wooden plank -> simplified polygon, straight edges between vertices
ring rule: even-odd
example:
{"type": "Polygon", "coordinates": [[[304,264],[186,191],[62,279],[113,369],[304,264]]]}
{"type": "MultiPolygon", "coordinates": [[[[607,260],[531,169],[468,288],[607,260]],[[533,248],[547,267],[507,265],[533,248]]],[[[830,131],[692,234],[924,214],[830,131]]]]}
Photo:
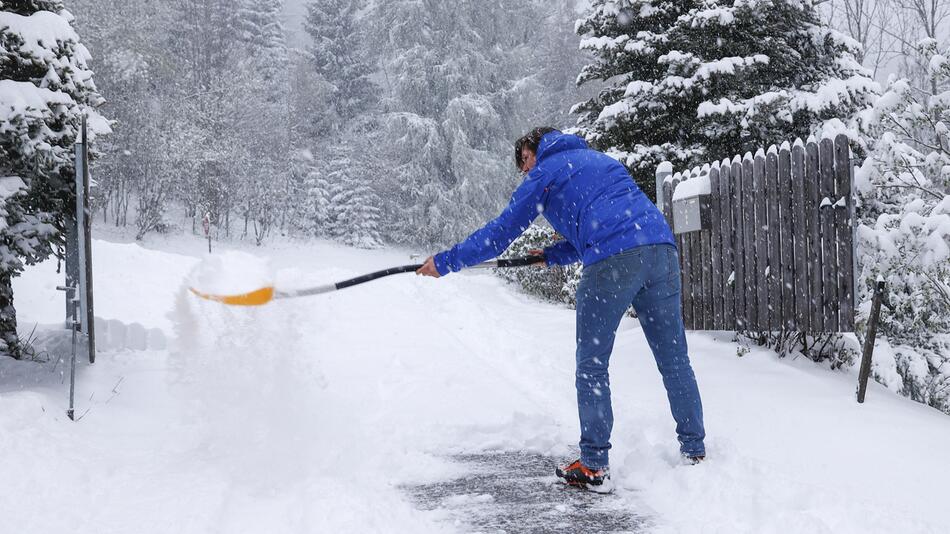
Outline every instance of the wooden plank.
{"type": "Polygon", "coordinates": [[[691,297],[693,324],[695,330],[703,330],[702,302],[702,261],[700,245],[700,236],[701,232],[691,232],[689,235],[689,244],[691,259],[691,297]]]}
{"type": "Polygon", "coordinates": [[[853,332],[855,319],[854,300],[855,283],[854,276],[854,199],[852,194],[853,170],[850,159],[850,149],[849,140],[846,135],[842,134],[835,138],[836,193],[840,201],[844,200],[844,207],[835,207],[835,225],[837,229],[838,255],[839,260],[838,273],[839,301],[840,305],[839,314],[839,330],[843,332],[853,332]]]}
{"type": "Polygon", "coordinates": [[[780,205],[783,199],[779,194],[778,181],[778,150],[773,144],[766,153],[765,168],[768,227],[766,235],[768,254],[768,272],[767,276],[768,298],[768,330],[777,331],[782,329],[782,277],[780,257],[781,242],[785,235],[781,232],[780,205]]]}
{"type": "Polygon", "coordinates": [[[742,163],[743,169],[742,189],[743,199],[743,252],[745,267],[744,289],[745,293],[745,312],[747,320],[746,330],[753,331],[758,328],[757,270],[755,244],[755,195],[754,162],[753,156],[749,152],[744,158],[742,163]]]}
{"type": "Polygon", "coordinates": [[[711,168],[709,173],[710,187],[710,200],[711,228],[709,234],[709,248],[711,271],[710,287],[707,296],[711,305],[712,320],[710,324],[710,329],[723,330],[723,303],[722,296],[723,292],[722,263],[722,200],[719,193],[720,187],[720,169],[717,161],[711,168]]]}
{"type": "Polygon", "coordinates": [[[722,277],[722,330],[735,330],[734,271],[733,261],[735,232],[733,224],[731,163],[725,159],[720,166],[718,195],[721,202],[721,248],[720,255],[722,263],[721,273],[722,277]]]}
{"type": "MultiPolygon", "coordinates": [[[[691,265],[692,269],[691,280],[693,315],[693,324],[695,330],[703,330],[705,325],[704,323],[705,319],[703,311],[704,291],[702,274],[704,266],[709,262],[703,257],[701,245],[701,235],[704,231],[690,232],[690,239],[691,265]]],[[[691,174],[690,178],[698,178],[700,174],[698,167],[694,167],[691,174]]]]}
{"type": "Polygon", "coordinates": [[[779,259],[780,271],[779,276],[782,295],[781,327],[786,331],[793,331],[795,323],[794,264],[793,201],[793,194],[791,176],[791,151],[787,142],[782,145],[778,155],[778,167],[777,184],[779,203],[780,236],[779,259]]]}
{"type": "Polygon", "coordinates": [[[806,178],[805,161],[805,147],[799,138],[793,146],[791,156],[792,215],[793,257],[795,308],[795,318],[794,329],[805,332],[809,330],[809,310],[810,290],[808,282],[808,268],[809,264],[807,252],[808,226],[805,215],[805,182],[806,178]]]}
{"type": "Polygon", "coordinates": [[[805,222],[808,227],[806,260],[808,264],[808,277],[809,291],[808,314],[809,331],[817,333],[823,331],[822,301],[823,290],[822,283],[822,253],[820,237],[820,220],[818,210],[820,199],[819,180],[819,148],[817,142],[809,141],[805,148],[806,161],[805,190],[805,222]]]}
{"type": "Polygon", "coordinates": [[[747,197],[742,193],[745,182],[743,177],[744,167],[737,155],[732,162],[732,172],[733,224],[735,231],[735,243],[733,259],[736,271],[736,276],[734,281],[735,303],[735,311],[738,331],[749,330],[749,317],[746,299],[748,292],[745,271],[746,260],[745,217],[746,208],[744,204],[747,197]]]}
{"type": "Polygon", "coordinates": [[[699,236],[699,247],[701,251],[701,256],[703,261],[699,262],[701,268],[702,290],[702,294],[699,300],[701,307],[703,330],[714,330],[714,319],[712,281],[712,263],[711,240],[711,232],[708,230],[703,230],[699,236]]]}
{"type": "MultiPolygon", "coordinates": [[[[687,238],[688,234],[678,234],[676,238],[681,270],[681,296],[682,308],[684,323],[686,329],[693,329],[692,316],[692,302],[690,282],[691,278],[690,264],[690,257],[687,238]]],[[[675,191],[676,186],[686,178],[682,174],[678,173],[674,175],[671,185],[671,191],[675,191]]],[[[670,197],[672,200],[672,193],[670,197]]]]}
{"type": "Polygon", "coordinates": [[[768,282],[767,278],[768,264],[768,239],[767,235],[769,222],[767,217],[768,205],[765,170],[765,151],[759,150],[756,154],[753,162],[755,221],[754,228],[755,238],[753,243],[755,258],[755,271],[756,289],[755,296],[756,318],[755,324],[757,331],[765,331],[769,330],[768,291],[768,282]]]}
{"type": "Polygon", "coordinates": [[[681,276],[682,308],[685,328],[689,330],[694,330],[693,318],[692,297],[691,279],[692,281],[689,241],[689,234],[680,234],[677,238],[681,267],[681,276]]]}
{"type": "Polygon", "coordinates": [[[838,270],[837,259],[837,233],[835,225],[835,211],[833,205],[836,199],[835,189],[834,148],[833,140],[825,138],[820,141],[820,197],[819,212],[822,229],[822,285],[823,289],[822,312],[824,330],[828,332],[838,332],[838,311],[839,305],[837,287],[838,270]]]}

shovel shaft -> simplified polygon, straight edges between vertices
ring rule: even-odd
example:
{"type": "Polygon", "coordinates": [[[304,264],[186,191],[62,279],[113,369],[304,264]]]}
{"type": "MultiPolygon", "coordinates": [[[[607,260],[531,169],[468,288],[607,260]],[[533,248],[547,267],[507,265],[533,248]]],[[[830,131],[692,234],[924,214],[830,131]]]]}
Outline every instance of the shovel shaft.
{"type": "MultiPolygon", "coordinates": [[[[363,275],[332,284],[304,289],[288,291],[275,291],[274,299],[315,295],[343,289],[375,280],[392,275],[417,271],[424,264],[412,264],[385,269],[363,275]]],[[[468,268],[507,268],[527,266],[545,261],[543,256],[529,256],[517,258],[492,260],[468,268]]]]}

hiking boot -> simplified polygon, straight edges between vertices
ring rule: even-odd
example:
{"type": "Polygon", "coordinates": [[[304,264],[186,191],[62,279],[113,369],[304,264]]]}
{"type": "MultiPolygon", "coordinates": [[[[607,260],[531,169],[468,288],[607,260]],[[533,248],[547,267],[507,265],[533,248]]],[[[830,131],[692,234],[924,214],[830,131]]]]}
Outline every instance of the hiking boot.
{"type": "Polygon", "coordinates": [[[592,470],[583,465],[579,459],[569,464],[556,468],[556,474],[558,478],[566,484],[599,493],[609,493],[614,489],[610,479],[609,468],[606,467],[598,470],[592,470]]]}
{"type": "Polygon", "coordinates": [[[684,454],[683,456],[684,462],[688,465],[697,465],[705,460],[705,455],[688,455],[684,454]]]}

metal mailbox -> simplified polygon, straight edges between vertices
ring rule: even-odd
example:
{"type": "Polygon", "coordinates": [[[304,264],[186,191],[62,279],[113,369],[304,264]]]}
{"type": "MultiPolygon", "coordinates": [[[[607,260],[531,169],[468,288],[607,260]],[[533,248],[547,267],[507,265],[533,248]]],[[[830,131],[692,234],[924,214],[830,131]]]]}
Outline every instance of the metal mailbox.
{"type": "Polygon", "coordinates": [[[672,196],[673,234],[680,234],[703,230],[711,228],[710,202],[710,184],[708,174],[699,176],[688,179],[678,184],[672,196]]]}

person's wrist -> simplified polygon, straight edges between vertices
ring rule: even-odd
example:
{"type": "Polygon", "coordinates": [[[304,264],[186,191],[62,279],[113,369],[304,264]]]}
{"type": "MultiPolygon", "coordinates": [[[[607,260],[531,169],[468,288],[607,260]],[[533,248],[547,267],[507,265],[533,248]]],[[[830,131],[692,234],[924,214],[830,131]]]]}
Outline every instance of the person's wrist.
{"type": "Polygon", "coordinates": [[[444,251],[434,255],[433,258],[433,262],[436,272],[441,276],[445,276],[451,272],[445,260],[444,251]]]}

